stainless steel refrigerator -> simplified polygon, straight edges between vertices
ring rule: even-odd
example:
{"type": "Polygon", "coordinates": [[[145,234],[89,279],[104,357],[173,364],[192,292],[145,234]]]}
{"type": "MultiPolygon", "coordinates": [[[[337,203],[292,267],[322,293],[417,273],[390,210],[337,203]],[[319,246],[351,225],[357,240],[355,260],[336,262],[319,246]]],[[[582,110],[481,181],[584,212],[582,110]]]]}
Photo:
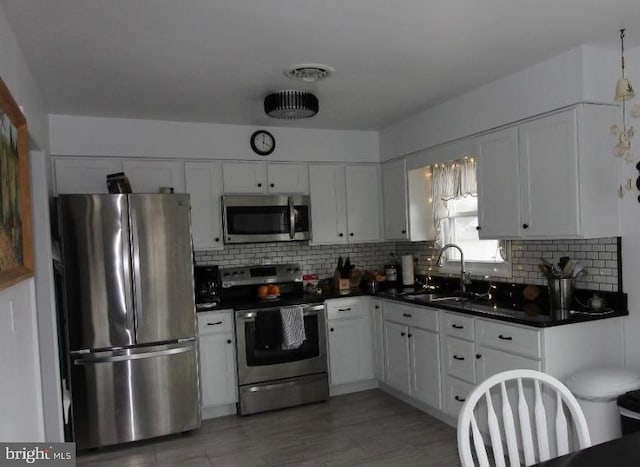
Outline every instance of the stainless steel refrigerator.
{"type": "Polygon", "coordinates": [[[78,449],[97,447],[191,430],[200,426],[200,412],[189,200],[188,195],[162,194],[113,194],[109,195],[60,195],[57,201],[59,233],[63,265],[64,317],[68,363],[71,383],[73,430],[78,449]]]}

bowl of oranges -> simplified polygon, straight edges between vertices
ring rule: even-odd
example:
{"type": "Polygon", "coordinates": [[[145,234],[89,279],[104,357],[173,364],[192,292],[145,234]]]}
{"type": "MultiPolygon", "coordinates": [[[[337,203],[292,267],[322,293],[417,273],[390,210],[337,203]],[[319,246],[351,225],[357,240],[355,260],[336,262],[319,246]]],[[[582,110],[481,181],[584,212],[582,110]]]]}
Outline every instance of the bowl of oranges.
{"type": "Polygon", "coordinates": [[[269,284],[267,285],[262,285],[258,287],[257,292],[258,297],[262,300],[272,300],[277,299],[280,295],[280,287],[276,284],[269,284]]]}

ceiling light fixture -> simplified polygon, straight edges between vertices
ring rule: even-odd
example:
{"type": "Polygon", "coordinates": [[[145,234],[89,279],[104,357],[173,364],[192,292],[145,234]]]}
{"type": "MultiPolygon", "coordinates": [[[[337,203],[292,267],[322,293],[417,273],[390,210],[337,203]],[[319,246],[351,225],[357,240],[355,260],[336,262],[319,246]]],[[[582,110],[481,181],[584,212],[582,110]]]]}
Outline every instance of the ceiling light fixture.
{"type": "Polygon", "coordinates": [[[290,66],[283,71],[284,75],[290,78],[306,82],[316,82],[330,77],[335,71],[333,67],[326,65],[314,63],[306,63],[304,64],[296,64],[290,66]]]}
{"type": "Polygon", "coordinates": [[[317,114],[319,107],[318,99],[315,95],[309,92],[300,90],[281,90],[267,95],[264,100],[264,109],[266,114],[273,118],[286,119],[296,119],[309,118],[317,114]]]}

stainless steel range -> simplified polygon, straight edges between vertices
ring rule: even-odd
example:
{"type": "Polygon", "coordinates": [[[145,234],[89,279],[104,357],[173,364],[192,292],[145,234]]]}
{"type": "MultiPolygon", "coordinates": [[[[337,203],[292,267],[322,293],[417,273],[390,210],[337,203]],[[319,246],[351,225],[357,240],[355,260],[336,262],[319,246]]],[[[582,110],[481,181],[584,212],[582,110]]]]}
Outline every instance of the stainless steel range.
{"type": "Polygon", "coordinates": [[[323,303],[317,303],[317,298],[303,294],[302,274],[298,265],[293,264],[263,265],[221,269],[220,274],[222,285],[222,301],[235,309],[235,319],[239,396],[238,413],[244,415],[319,401],[327,400],[329,396],[326,348],[326,323],[323,303]],[[282,307],[300,306],[303,319],[304,341],[296,348],[286,348],[283,343],[282,307]],[[267,294],[268,298],[259,298],[259,288],[269,284],[278,286],[280,294],[267,294]]]}

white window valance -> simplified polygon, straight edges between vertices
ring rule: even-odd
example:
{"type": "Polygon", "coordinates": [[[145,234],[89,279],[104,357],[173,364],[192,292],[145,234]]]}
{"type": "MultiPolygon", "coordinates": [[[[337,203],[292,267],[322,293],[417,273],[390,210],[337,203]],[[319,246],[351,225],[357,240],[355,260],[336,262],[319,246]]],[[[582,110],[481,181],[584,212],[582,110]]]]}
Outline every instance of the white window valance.
{"type": "Polygon", "coordinates": [[[431,166],[431,180],[433,207],[433,218],[436,235],[436,244],[441,246],[444,243],[443,238],[442,220],[450,216],[448,201],[461,197],[468,196],[477,196],[476,167],[476,158],[467,156],[461,159],[437,164],[431,166]]]}

